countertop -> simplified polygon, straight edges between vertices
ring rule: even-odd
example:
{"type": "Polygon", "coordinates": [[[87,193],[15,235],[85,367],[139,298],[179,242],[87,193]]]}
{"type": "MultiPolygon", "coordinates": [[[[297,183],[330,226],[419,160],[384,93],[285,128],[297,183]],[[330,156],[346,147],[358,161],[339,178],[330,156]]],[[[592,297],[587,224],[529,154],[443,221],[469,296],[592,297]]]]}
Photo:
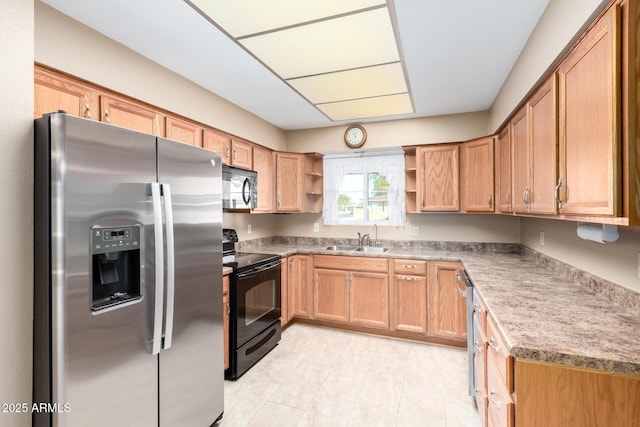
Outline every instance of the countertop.
{"type": "MultiPolygon", "coordinates": [[[[601,288],[593,285],[590,275],[571,273],[572,266],[567,273],[543,260],[537,252],[530,250],[513,253],[485,250],[484,245],[467,247],[463,250],[451,250],[423,247],[394,247],[383,253],[361,253],[350,251],[326,251],[326,244],[296,242],[261,244],[245,249],[254,252],[277,254],[284,256],[300,253],[458,261],[462,262],[468,274],[509,346],[509,353],[514,357],[636,375],[640,375],[640,298],[634,291],[622,289],[624,303],[612,300],[601,288]]],[[[595,277],[595,281],[606,281],[595,277]]]]}

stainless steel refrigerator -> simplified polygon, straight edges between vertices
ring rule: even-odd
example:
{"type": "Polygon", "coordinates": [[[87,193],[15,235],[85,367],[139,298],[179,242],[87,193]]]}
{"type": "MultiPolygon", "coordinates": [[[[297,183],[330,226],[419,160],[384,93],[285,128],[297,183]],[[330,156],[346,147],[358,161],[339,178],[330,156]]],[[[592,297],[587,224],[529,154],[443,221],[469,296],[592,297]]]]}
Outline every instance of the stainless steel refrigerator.
{"type": "Polygon", "coordinates": [[[33,426],[126,426],[195,427],[210,426],[223,415],[223,340],[221,232],[221,159],[218,153],[86,119],[55,113],[35,120],[34,391],[33,426]]]}

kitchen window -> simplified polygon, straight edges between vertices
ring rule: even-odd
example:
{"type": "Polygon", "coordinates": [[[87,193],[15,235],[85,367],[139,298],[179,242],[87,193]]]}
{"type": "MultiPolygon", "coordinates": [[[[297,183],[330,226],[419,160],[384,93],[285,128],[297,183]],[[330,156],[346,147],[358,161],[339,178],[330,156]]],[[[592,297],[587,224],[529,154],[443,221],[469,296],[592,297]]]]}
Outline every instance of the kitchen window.
{"type": "Polygon", "coordinates": [[[325,155],[323,162],[324,178],[323,221],[325,225],[368,225],[373,224],[395,226],[403,226],[405,221],[405,195],[404,156],[402,152],[394,151],[390,152],[381,152],[361,153],[357,155],[349,154],[325,155]]]}

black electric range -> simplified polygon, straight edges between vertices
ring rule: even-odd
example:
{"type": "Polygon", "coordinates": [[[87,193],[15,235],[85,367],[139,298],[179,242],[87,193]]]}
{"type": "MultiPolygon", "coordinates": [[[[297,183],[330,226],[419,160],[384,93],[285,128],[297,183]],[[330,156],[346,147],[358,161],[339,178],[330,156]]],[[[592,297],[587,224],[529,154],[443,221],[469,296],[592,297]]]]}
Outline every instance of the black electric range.
{"type": "Polygon", "coordinates": [[[280,318],[281,314],[281,259],[279,255],[239,252],[235,252],[235,244],[238,240],[236,231],[232,229],[223,229],[223,264],[234,269],[230,276],[229,367],[225,372],[225,378],[234,380],[238,378],[278,344],[281,334],[280,318]]]}

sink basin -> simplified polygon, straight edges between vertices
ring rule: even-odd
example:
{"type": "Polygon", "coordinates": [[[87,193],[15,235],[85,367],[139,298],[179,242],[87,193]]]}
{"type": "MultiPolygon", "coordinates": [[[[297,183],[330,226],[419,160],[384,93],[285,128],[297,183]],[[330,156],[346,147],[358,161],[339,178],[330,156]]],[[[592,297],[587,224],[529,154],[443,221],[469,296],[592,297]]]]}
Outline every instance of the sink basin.
{"type": "Polygon", "coordinates": [[[357,248],[355,247],[357,246],[341,245],[332,245],[334,246],[329,246],[325,248],[325,250],[332,251],[351,251],[357,248]]]}
{"type": "Polygon", "coordinates": [[[362,246],[354,250],[361,252],[377,253],[381,253],[385,252],[389,250],[389,248],[382,247],[362,246]]]}

